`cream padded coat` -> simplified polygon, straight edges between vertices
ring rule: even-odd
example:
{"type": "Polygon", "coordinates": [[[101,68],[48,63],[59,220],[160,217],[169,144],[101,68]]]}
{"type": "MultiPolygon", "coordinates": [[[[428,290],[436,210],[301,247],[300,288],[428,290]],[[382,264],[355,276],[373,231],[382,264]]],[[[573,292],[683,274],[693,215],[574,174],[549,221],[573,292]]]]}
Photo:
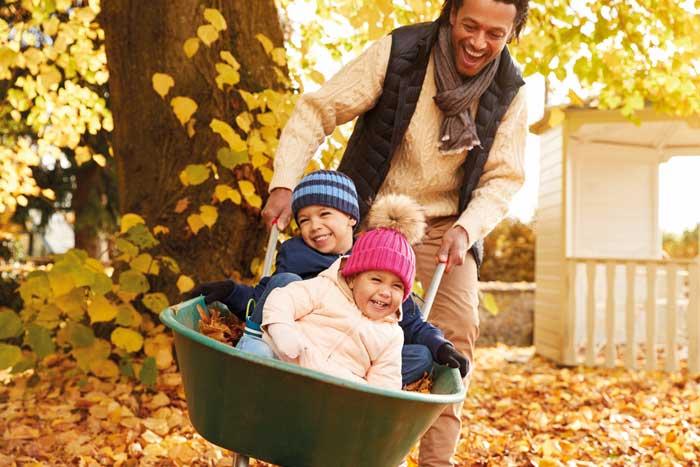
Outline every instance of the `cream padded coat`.
{"type": "Polygon", "coordinates": [[[352,293],[345,280],[339,273],[342,257],[317,277],[289,284],[270,293],[264,305],[262,327],[264,340],[278,353],[267,331],[267,326],[274,323],[286,323],[295,327],[307,341],[308,348],[300,357],[300,366],[358,382],[365,382],[382,388],[401,389],[401,352],[403,344],[403,332],[399,325],[401,310],[381,320],[371,320],[358,309],[353,300],[352,293]]]}

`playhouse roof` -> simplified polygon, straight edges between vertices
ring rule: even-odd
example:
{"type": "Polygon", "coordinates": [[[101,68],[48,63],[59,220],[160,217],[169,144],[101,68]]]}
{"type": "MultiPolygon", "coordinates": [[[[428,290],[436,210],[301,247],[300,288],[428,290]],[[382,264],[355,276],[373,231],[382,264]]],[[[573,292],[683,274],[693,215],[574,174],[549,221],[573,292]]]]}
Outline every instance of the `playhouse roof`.
{"type": "Polygon", "coordinates": [[[684,118],[662,114],[650,108],[643,109],[635,114],[637,122],[630,121],[617,110],[604,110],[575,106],[558,106],[547,108],[542,118],[530,126],[530,131],[537,135],[566,122],[569,136],[583,144],[597,144],[643,150],[651,150],[669,157],[676,155],[700,155],[700,116],[684,118]]]}

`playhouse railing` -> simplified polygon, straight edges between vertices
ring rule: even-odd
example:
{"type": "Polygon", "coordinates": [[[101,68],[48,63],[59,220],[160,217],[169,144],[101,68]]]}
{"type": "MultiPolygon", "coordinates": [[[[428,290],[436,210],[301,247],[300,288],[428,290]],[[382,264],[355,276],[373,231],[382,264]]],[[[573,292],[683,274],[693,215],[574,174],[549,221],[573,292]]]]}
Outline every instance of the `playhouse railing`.
{"type": "Polygon", "coordinates": [[[566,308],[564,340],[564,361],[570,364],[603,365],[610,367],[621,365],[632,369],[642,366],[647,370],[657,370],[659,356],[663,358],[663,368],[667,371],[679,371],[681,360],[687,359],[688,370],[692,373],[700,373],[700,260],[668,260],[578,257],[569,257],[567,261],[568,304],[566,308]]]}

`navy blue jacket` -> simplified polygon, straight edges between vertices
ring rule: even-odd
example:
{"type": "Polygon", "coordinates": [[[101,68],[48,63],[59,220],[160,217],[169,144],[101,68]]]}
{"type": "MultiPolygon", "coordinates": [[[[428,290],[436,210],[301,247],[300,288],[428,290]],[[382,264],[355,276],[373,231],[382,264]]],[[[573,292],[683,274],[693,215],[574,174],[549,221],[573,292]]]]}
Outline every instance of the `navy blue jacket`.
{"type": "MultiPolygon", "coordinates": [[[[296,236],[282,243],[277,254],[275,274],[286,272],[297,274],[303,279],[307,279],[315,277],[321,272],[331,266],[341,255],[337,254],[323,254],[305,244],[301,237],[296,236]]],[[[402,305],[403,318],[399,323],[404,333],[404,344],[419,344],[427,346],[436,360],[437,351],[443,344],[448,343],[443,334],[438,328],[423,320],[418,306],[410,295],[402,305]]],[[[245,319],[244,313],[250,299],[257,301],[266,289],[269,277],[263,277],[255,287],[248,286],[243,284],[235,284],[234,290],[224,301],[228,308],[240,318],[245,319]]]]}

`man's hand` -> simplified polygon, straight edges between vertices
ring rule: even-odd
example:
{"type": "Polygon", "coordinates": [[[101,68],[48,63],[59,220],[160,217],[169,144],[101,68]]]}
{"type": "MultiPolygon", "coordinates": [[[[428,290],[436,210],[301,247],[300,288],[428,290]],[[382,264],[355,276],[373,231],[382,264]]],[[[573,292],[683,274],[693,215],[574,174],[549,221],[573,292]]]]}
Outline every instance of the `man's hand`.
{"type": "Polygon", "coordinates": [[[271,227],[275,221],[279,231],[284,230],[289,223],[291,218],[291,205],[292,191],[286,188],[279,187],[274,189],[271,193],[261,213],[266,226],[271,227]]]}
{"type": "Polygon", "coordinates": [[[204,296],[206,305],[216,301],[222,301],[228,297],[233,291],[235,287],[235,283],[230,280],[225,280],[223,281],[219,281],[203,283],[199,285],[191,291],[186,294],[186,299],[190,299],[202,295],[204,296]]]}
{"type": "Polygon", "coordinates": [[[464,263],[468,251],[467,247],[469,242],[469,237],[467,231],[461,226],[455,225],[444,234],[441,246],[438,252],[437,258],[437,262],[442,263],[447,263],[445,272],[449,273],[454,266],[458,266],[464,263]]]}
{"type": "Polygon", "coordinates": [[[305,340],[296,327],[287,323],[274,323],[267,326],[267,332],[278,352],[278,357],[282,360],[288,362],[293,362],[297,363],[300,356],[306,347],[305,340]]]}
{"type": "Polygon", "coordinates": [[[437,363],[453,368],[459,368],[462,379],[466,376],[469,369],[469,362],[466,357],[457,351],[451,343],[445,343],[437,350],[437,363]]]}

